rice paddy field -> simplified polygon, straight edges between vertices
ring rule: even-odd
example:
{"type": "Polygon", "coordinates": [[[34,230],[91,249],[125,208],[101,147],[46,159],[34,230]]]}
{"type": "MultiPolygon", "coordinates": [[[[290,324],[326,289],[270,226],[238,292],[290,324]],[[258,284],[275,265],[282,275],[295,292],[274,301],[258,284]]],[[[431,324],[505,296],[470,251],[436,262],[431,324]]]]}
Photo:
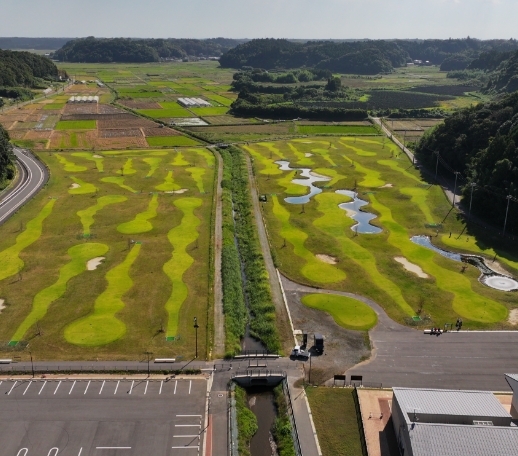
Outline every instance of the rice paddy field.
{"type": "Polygon", "coordinates": [[[209,150],[202,148],[183,148],[177,151],[170,149],[150,150],[40,152],[39,157],[50,169],[51,177],[47,186],[13,218],[3,225],[0,243],[0,298],[5,300],[0,321],[0,341],[13,347],[30,343],[32,353],[39,359],[135,359],[148,350],[158,357],[191,356],[194,349],[193,316],[199,320],[200,356],[204,356],[209,298],[208,287],[211,221],[215,158],[209,150]]]}
{"type": "MultiPolygon", "coordinates": [[[[502,265],[512,274],[518,274],[518,253],[515,246],[503,246],[489,234],[467,230],[455,216],[440,187],[426,182],[404,154],[386,138],[345,136],[295,139],[287,141],[253,143],[242,147],[252,157],[260,193],[268,195],[268,202],[263,204],[263,212],[278,267],[286,276],[298,282],[321,288],[353,292],[369,297],[382,305],[392,318],[402,323],[412,323],[412,318],[418,316],[428,325],[450,323],[461,317],[470,328],[484,328],[507,327],[508,310],[518,305],[517,293],[496,291],[478,282],[480,272],[474,267],[462,268],[463,263],[453,261],[410,241],[413,235],[433,236],[432,240],[439,247],[461,253],[476,253],[490,258],[497,251],[502,265]],[[359,230],[355,218],[359,214],[369,218],[359,230]],[[308,180],[313,180],[313,186],[308,188],[308,180]]],[[[330,313],[339,325],[366,330],[372,323],[371,316],[360,308],[352,311],[351,303],[334,304],[319,296],[307,297],[305,304],[330,313]]]]}

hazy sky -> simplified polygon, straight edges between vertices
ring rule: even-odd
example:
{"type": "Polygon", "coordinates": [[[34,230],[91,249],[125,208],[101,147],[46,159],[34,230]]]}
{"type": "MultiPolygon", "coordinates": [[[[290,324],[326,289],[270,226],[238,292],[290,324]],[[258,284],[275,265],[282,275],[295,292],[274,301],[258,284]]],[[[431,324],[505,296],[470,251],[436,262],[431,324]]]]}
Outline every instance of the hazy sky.
{"type": "Polygon", "coordinates": [[[82,37],[91,35],[99,37],[145,37],[202,38],[215,37],[246,38],[269,37],[321,39],[338,38],[456,38],[469,36],[482,39],[497,38],[518,38],[518,0],[253,0],[49,0],[1,0],[0,36],[37,37],[82,37]]]}

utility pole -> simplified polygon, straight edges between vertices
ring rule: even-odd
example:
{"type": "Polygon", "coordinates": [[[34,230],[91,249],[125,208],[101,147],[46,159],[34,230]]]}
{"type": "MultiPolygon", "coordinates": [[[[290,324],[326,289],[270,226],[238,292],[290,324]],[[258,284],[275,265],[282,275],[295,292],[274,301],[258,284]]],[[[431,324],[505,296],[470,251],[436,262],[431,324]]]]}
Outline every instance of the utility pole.
{"type": "Polygon", "coordinates": [[[194,317],[194,321],[195,337],[195,357],[197,360],[198,356],[198,339],[197,334],[199,326],[197,323],[197,317],[194,317]]]}
{"type": "Polygon", "coordinates": [[[505,237],[506,226],[507,222],[509,206],[510,200],[511,202],[512,197],[513,196],[509,195],[505,198],[507,198],[507,205],[505,218],[503,232],[503,236],[505,237]]]}
{"type": "Polygon", "coordinates": [[[32,376],[34,379],[35,375],[33,360],[32,353],[33,352],[29,351],[31,362],[32,376]]]}
{"type": "Polygon", "coordinates": [[[455,171],[455,180],[453,196],[452,204],[452,208],[456,207],[455,206],[456,193],[457,183],[457,179],[460,172],[455,171]]]}
{"type": "Polygon", "coordinates": [[[150,376],[150,355],[151,355],[154,353],[152,352],[147,351],[147,352],[144,353],[147,355],[148,377],[150,376]]]}
{"type": "Polygon", "coordinates": [[[469,222],[471,217],[472,201],[473,195],[473,191],[476,186],[476,183],[473,182],[469,185],[471,185],[471,189],[470,202],[468,216],[468,220],[469,222]]]}

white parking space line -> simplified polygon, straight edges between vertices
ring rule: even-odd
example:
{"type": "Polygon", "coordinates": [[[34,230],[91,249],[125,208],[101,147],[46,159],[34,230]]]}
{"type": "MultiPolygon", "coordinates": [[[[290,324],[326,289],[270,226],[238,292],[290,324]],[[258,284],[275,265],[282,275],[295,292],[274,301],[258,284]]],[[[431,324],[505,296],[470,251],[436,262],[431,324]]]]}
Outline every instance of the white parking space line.
{"type": "Polygon", "coordinates": [[[149,382],[148,380],[146,383],[144,394],[144,396],[147,392],[147,390],[149,382]]]}
{"type": "Polygon", "coordinates": [[[69,396],[70,395],[76,383],[75,379],[74,381],[71,388],[69,392],[69,396]]]}
{"type": "Polygon", "coordinates": [[[203,415],[176,415],[176,417],[200,417],[203,415]]]}
{"type": "Polygon", "coordinates": [[[175,383],[174,394],[176,394],[177,384],[178,384],[178,380],[177,379],[175,383]]]}
{"type": "Polygon", "coordinates": [[[16,456],[26,456],[28,452],[28,448],[23,448],[19,450],[16,456]],[[24,451],[23,453],[21,452],[24,451]]]}
{"type": "Polygon", "coordinates": [[[189,437],[190,438],[195,438],[200,436],[197,434],[193,434],[195,435],[173,435],[173,438],[180,438],[185,437],[185,438],[189,437]]]}
{"type": "Polygon", "coordinates": [[[56,456],[58,454],[59,450],[59,448],[55,447],[50,449],[48,455],[46,456],[52,456],[50,455],[56,456]],[[55,449],[55,453],[54,451],[55,449]]]}
{"type": "Polygon", "coordinates": [[[81,456],[82,450],[84,448],[81,447],[79,452],[78,455],[79,456],[81,456]]]}
{"type": "Polygon", "coordinates": [[[19,381],[15,381],[15,383],[13,384],[11,388],[7,394],[10,395],[12,391],[18,382],[19,381]]]}
{"type": "Polygon", "coordinates": [[[91,381],[88,381],[88,383],[84,392],[84,396],[85,395],[90,385],[91,381]]]}
{"type": "Polygon", "coordinates": [[[24,396],[25,394],[31,385],[33,381],[31,380],[25,390],[23,394],[24,396]]]}
{"type": "Polygon", "coordinates": [[[46,380],[45,380],[38,394],[39,395],[40,395],[47,382],[46,380]]]}
{"type": "Polygon", "coordinates": [[[116,394],[120,383],[120,379],[117,383],[114,393],[114,395],[116,394]]]}
{"type": "Polygon", "coordinates": [[[190,380],[189,387],[189,394],[188,392],[189,396],[191,394],[192,380],[190,380]]]}
{"type": "Polygon", "coordinates": [[[134,384],[134,380],[133,379],[129,392],[129,394],[132,394],[132,392],[134,384]]]}
{"type": "Polygon", "coordinates": [[[163,379],[161,382],[159,393],[159,396],[161,394],[163,385],[163,379]]]}
{"type": "Polygon", "coordinates": [[[62,381],[59,381],[59,382],[54,392],[54,396],[58,390],[59,386],[61,385],[62,381]]]}
{"type": "Polygon", "coordinates": [[[198,449],[199,451],[199,446],[174,446],[170,448],[175,449],[188,449],[186,448],[198,449]]]}
{"type": "Polygon", "coordinates": [[[105,380],[104,379],[101,387],[101,388],[99,392],[99,396],[102,392],[103,388],[105,384],[105,380]]]}
{"type": "Polygon", "coordinates": [[[113,449],[117,450],[124,449],[130,449],[133,447],[96,447],[96,449],[110,449],[114,450],[113,449]]]}

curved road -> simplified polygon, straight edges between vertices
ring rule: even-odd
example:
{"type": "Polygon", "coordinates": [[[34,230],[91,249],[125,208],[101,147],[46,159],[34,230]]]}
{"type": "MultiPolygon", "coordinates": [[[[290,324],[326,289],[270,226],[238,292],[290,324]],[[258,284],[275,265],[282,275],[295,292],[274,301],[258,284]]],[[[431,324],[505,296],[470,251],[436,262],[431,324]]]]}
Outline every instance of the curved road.
{"type": "Polygon", "coordinates": [[[0,203],[0,225],[10,218],[23,205],[34,196],[35,196],[47,181],[49,176],[46,168],[28,151],[20,149],[15,147],[13,151],[17,159],[18,181],[16,185],[2,196],[0,203]]]}

